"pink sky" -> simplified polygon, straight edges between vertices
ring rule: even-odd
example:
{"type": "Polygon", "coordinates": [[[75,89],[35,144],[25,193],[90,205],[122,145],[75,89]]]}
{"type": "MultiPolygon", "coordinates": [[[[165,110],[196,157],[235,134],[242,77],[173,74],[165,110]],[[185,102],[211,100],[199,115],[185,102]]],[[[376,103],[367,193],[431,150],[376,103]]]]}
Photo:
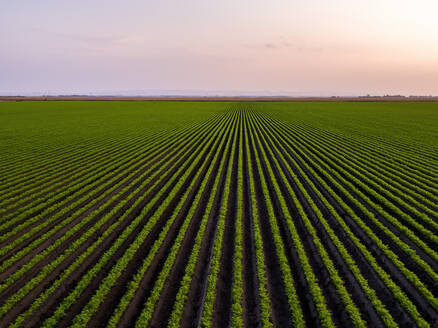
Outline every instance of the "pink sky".
{"type": "Polygon", "coordinates": [[[164,91],[206,93],[222,92],[312,95],[407,94],[438,95],[438,0],[399,1],[391,0],[345,1],[310,0],[306,1],[278,0],[271,1],[245,0],[130,1],[100,0],[59,1],[50,0],[40,1],[0,1],[0,94],[19,93],[106,93],[153,92],[158,94],[164,91]]]}

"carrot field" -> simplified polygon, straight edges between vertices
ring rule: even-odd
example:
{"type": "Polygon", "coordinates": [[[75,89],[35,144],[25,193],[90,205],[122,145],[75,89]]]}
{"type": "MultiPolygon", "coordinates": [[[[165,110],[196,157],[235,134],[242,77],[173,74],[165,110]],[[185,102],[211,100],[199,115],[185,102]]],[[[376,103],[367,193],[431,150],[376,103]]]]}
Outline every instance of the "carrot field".
{"type": "Polygon", "coordinates": [[[0,327],[399,327],[436,327],[438,323],[438,103],[391,102],[246,102],[34,101],[36,102],[0,102],[0,327]]]}

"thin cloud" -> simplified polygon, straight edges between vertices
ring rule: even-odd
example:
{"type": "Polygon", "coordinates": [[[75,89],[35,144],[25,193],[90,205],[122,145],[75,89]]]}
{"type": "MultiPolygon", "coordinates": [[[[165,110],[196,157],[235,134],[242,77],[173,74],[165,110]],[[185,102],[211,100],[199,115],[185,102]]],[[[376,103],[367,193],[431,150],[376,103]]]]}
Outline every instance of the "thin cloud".
{"type": "Polygon", "coordinates": [[[338,52],[352,54],[359,54],[366,51],[372,52],[383,51],[387,51],[388,47],[376,44],[370,44],[340,43],[332,43],[320,42],[319,40],[289,41],[281,37],[279,41],[271,41],[257,44],[247,45],[244,47],[255,49],[263,49],[288,51],[298,53],[306,53],[313,54],[338,52]]]}
{"type": "Polygon", "coordinates": [[[277,47],[278,46],[272,43],[266,43],[265,45],[264,43],[264,48],[271,49],[276,49],[277,47]]]}
{"type": "Polygon", "coordinates": [[[60,33],[54,34],[59,38],[65,39],[78,42],[96,45],[96,44],[100,45],[104,45],[117,44],[126,40],[125,36],[109,34],[110,35],[84,35],[80,34],[60,33]]]}

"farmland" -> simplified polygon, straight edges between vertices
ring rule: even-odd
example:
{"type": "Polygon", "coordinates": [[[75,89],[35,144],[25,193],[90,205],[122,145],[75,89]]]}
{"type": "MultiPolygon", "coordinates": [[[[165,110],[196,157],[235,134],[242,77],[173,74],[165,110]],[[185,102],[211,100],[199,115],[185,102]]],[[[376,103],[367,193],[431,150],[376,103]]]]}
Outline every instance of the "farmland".
{"type": "Polygon", "coordinates": [[[198,327],[254,327],[435,327],[438,322],[438,103],[393,102],[200,102],[37,101],[0,103],[0,326],[5,327],[198,327]]]}

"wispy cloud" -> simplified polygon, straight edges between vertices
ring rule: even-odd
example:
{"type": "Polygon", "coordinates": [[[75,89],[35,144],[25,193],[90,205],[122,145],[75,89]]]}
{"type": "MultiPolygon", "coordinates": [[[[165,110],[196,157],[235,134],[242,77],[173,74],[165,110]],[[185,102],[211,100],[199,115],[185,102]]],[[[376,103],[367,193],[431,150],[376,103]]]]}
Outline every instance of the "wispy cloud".
{"type": "Polygon", "coordinates": [[[276,50],[288,50],[296,52],[311,53],[309,52],[315,53],[322,52],[334,47],[330,46],[324,46],[315,44],[315,45],[303,42],[293,42],[281,40],[279,41],[271,41],[259,44],[247,45],[246,48],[258,49],[263,48],[261,49],[276,50]]]}
{"type": "Polygon", "coordinates": [[[264,46],[264,48],[271,49],[276,49],[277,47],[277,45],[273,43],[265,43],[264,46]]]}
{"type": "Polygon", "coordinates": [[[61,33],[55,33],[55,36],[58,38],[71,41],[76,42],[84,43],[94,45],[109,45],[118,44],[128,39],[126,36],[121,35],[107,34],[109,35],[101,34],[94,34],[96,35],[91,34],[85,35],[81,34],[61,33]]]}
{"type": "Polygon", "coordinates": [[[276,40],[272,40],[262,43],[245,45],[245,48],[252,49],[257,49],[276,50],[286,52],[315,54],[326,53],[337,53],[341,52],[344,54],[360,54],[365,51],[370,52],[388,51],[389,47],[377,44],[363,44],[348,42],[331,42],[316,39],[300,40],[288,40],[282,37],[276,40]]]}

